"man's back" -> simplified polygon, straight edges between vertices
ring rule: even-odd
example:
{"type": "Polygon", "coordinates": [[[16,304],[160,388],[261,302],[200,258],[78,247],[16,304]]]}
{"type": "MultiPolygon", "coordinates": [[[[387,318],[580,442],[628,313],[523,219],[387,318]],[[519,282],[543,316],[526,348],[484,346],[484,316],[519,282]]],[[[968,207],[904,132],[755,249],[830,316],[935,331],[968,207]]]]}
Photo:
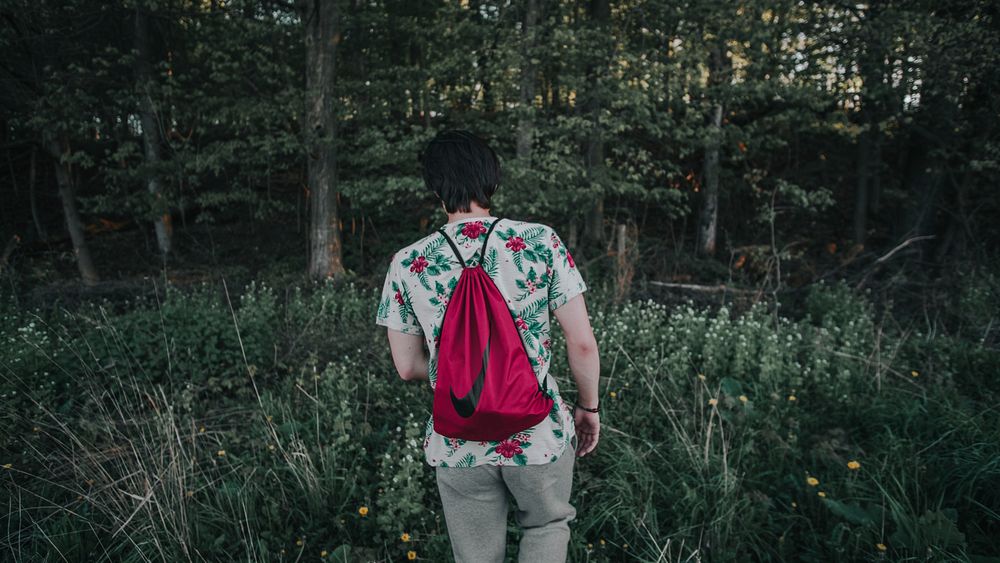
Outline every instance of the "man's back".
{"type": "MultiPolygon", "coordinates": [[[[469,267],[482,262],[484,268],[505,298],[538,381],[554,401],[550,415],[539,424],[500,441],[470,441],[442,436],[433,431],[433,416],[426,422],[424,446],[427,463],[433,466],[452,467],[488,464],[501,465],[532,465],[552,462],[565,453],[572,455],[566,448],[575,433],[572,410],[562,399],[556,381],[548,375],[551,350],[549,313],[586,289],[586,285],[576,268],[571,255],[553,229],[545,225],[502,218],[487,242],[485,256],[480,255],[487,232],[497,217],[489,216],[456,220],[443,226],[469,267]]],[[[389,267],[377,315],[377,323],[405,333],[423,335],[428,346],[428,380],[434,388],[438,353],[448,353],[438,349],[441,326],[449,299],[461,272],[461,266],[444,236],[435,232],[396,252],[389,267]]]]}

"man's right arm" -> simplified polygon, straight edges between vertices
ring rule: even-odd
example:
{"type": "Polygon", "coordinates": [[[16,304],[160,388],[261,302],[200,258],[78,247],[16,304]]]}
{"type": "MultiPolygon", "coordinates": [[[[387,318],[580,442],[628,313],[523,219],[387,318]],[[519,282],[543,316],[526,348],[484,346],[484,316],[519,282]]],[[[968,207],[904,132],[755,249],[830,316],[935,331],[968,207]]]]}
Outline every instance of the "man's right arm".
{"type": "Polygon", "coordinates": [[[583,294],[579,294],[553,311],[565,335],[569,365],[578,389],[578,404],[590,408],[598,406],[598,388],[600,369],[597,343],[590,324],[583,294]]]}

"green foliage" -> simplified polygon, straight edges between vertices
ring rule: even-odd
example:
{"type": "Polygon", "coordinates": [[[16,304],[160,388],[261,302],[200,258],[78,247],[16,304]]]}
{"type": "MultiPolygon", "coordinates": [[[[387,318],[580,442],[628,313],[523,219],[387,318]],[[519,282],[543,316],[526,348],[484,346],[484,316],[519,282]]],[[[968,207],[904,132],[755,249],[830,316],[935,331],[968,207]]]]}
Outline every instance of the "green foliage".
{"type": "MultiPolygon", "coordinates": [[[[101,306],[60,314],[5,312],[2,398],[7,434],[2,445],[14,473],[8,483],[73,509],[72,513],[20,506],[45,523],[47,536],[63,533],[60,550],[107,549],[126,559],[133,548],[94,531],[122,526],[135,542],[157,544],[166,559],[178,558],[182,544],[212,558],[250,550],[262,558],[294,553],[402,558],[410,548],[429,560],[446,557],[450,550],[432,471],[423,459],[422,444],[431,398],[425,385],[404,383],[395,376],[380,330],[373,325],[377,294],[349,283],[290,288],[282,293],[256,282],[232,297],[236,321],[221,290],[169,291],[161,306],[135,306],[119,314],[101,306]],[[152,491],[155,499],[126,523],[133,497],[148,494],[146,475],[161,475],[152,491]],[[191,525],[182,531],[161,524],[182,518],[191,525]],[[78,451],[90,462],[74,463],[67,452],[78,451]],[[51,386],[36,376],[47,364],[51,386]],[[65,471],[55,475],[50,464],[62,460],[65,471]]],[[[587,294],[602,357],[602,440],[596,452],[577,465],[573,503],[578,509],[570,556],[606,562],[630,555],[655,559],[669,541],[671,554],[718,559],[853,559],[877,556],[880,543],[895,557],[957,558],[990,552],[997,522],[1000,439],[998,414],[970,398],[965,383],[996,372],[998,357],[965,346],[942,353],[950,338],[877,330],[868,301],[841,286],[819,287],[810,295],[801,321],[774,315],[759,304],[740,314],[685,304],[672,309],[650,301],[611,306],[597,285],[587,294]]],[[[564,354],[555,354],[551,368],[565,396],[573,392],[564,354]]],[[[44,558],[53,544],[28,537],[22,547],[44,558]]],[[[552,345],[563,349],[558,331],[552,345]]]]}

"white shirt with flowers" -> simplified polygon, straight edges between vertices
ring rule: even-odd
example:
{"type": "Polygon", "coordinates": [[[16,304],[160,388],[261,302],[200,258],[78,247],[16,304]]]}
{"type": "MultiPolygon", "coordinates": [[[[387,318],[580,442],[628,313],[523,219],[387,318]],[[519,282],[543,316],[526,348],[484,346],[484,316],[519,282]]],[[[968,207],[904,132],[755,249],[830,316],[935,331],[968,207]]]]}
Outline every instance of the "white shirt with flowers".
{"type": "MultiPolygon", "coordinates": [[[[503,218],[489,237],[483,266],[507,301],[539,383],[546,379],[547,394],[555,401],[549,416],[534,426],[498,441],[476,441],[442,436],[433,430],[433,413],[427,421],[423,445],[426,461],[430,466],[469,467],[486,464],[501,465],[530,465],[554,462],[565,452],[576,432],[571,407],[562,400],[556,380],[548,375],[551,354],[549,313],[584,291],[586,287],[570,253],[554,230],[546,225],[503,218]]],[[[445,238],[437,231],[400,250],[392,258],[383,287],[375,323],[408,334],[423,335],[429,351],[429,384],[435,388],[439,336],[446,306],[463,268],[445,238]]],[[[468,267],[476,266],[489,227],[497,217],[460,219],[445,225],[445,230],[455,243],[468,267]]]]}

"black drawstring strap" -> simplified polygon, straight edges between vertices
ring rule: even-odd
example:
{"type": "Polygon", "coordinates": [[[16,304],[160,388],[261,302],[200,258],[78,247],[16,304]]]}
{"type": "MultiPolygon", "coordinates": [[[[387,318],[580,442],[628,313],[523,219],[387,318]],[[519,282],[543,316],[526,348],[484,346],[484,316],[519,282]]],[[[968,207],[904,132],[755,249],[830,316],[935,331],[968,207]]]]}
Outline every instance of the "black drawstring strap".
{"type": "MultiPolygon", "coordinates": [[[[467,267],[467,265],[460,252],[457,246],[451,238],[447,234],[444,226],[438,229],[438,230],[445,238],[452,249],[456,257],[463,269],[467,267]]],[[[492,223],[487,232],[480,254],[479,264],[482,264],[485,257],[486,248],[490,235],[493,231],[494,227],[499,223],[500,219],[498,218],[492,223]]]]}

